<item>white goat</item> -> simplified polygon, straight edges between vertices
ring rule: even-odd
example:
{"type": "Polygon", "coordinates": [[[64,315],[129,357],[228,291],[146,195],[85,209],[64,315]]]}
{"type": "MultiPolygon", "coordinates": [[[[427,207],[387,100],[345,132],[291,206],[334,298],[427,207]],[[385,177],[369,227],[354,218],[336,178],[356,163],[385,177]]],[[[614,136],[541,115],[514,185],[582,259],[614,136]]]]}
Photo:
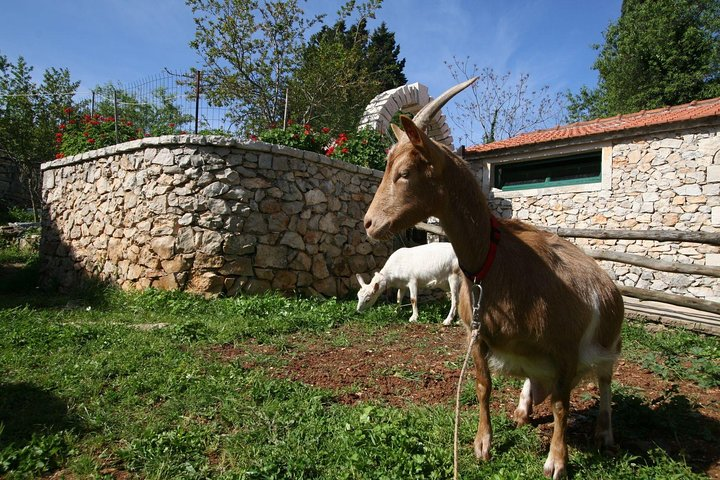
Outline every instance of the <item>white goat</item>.
{"type": "Polygon", "coordinates": [[[397,300],[399,304],[404,296],[404,288],[409,289],[413,314],[408,321],[413,322],[418,320],[417,295],[418,287],[438,287],[451,292],[451,308],[447,318],[443,321],[443,325],[450,325],[455,317],[457,309],[457,302],[462,273],[460,269],[456,255],[451,244],[446,242],[437,242],[409,248],[400,248],[390,256],[381,271],[375,273],[370,283],[366,284],[361,275],[357,273],[356,277],[361,287],[357,294],[358,298],[357,312],[361,312],[374,304],[386,288],[398,288],[397,300]]]}

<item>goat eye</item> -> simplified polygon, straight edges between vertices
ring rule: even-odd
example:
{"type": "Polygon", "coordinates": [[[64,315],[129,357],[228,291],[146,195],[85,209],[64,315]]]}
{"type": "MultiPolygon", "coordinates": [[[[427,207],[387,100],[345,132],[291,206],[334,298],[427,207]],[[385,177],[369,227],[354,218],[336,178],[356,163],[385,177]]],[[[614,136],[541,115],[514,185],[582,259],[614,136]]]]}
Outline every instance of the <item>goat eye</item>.
{"type": "Polygon", "coordinates": [[[403,170],[399,172],[396,178],[396,181],[402,178],[402,179],[406,179],[409,178],[410,174],[410,171],[408,170],[403,170]]]}

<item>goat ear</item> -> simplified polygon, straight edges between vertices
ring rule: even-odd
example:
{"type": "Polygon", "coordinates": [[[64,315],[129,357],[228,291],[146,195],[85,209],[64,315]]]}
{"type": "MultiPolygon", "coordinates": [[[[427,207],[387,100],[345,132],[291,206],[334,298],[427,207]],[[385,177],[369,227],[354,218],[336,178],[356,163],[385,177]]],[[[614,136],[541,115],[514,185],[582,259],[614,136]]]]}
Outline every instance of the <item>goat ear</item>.
{"type": "Polygon", "coordinates": [[[365,287],[367,285],[364,280],[362,276],[360,274],[356,274],[356,278],[361,287],[365,287]]]}
{"type": "Polygon", "coordinates": [[[400,119],[404,129],[404,133],[414,146],[421,149],[425,147],[426,144],[429,139],[414,123],[409,117],[402,115],[401,114],[400,119]]]}
{"type": "Polygon", "coordinates": [[[375,293],[379,290],[380,286],[380,284],[379,283],[375,283],[373,286],[373,293],[375,293]]]}
{"type": "Polygon", "coordinates": [[[391,129],[395,137],[398,142],[404,140],[402,139],[407,138],[404,131],[400,128],[397,124],[391,123],[391,129]]]}
{"type": "Polygon", "coordinates": [[[401,115],[400,119],[405,130],[405,134],[415,148],[419,150],[423,155],[427,162],[435,168],[437,172],[442,172],[444,165],[445,156],[440,148],[419,128],[415,124],[410,118],[401,115]]]}

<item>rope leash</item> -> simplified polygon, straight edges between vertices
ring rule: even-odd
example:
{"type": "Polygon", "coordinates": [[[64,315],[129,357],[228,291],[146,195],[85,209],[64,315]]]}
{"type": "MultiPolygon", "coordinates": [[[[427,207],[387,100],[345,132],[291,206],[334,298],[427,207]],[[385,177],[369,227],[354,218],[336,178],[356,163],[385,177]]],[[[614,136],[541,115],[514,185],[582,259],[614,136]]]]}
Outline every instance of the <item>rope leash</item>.
{"type": "Polygon", "coordinates": [[[464,376],[466,372],[468,362],[472,348],[476,341],[479,335],[481,326],[480,319],[480,307],[483,291],[480,283],[474,283],[471,289],[471,294],[473,309],[470,338],[468,342],[468,346],[458,382],[456,394],[455,411],[454,438],[454,446],[453,450],[454,456],[454,480],[458,480],[458,475],[459,425],[460,399],[464,376]]]}

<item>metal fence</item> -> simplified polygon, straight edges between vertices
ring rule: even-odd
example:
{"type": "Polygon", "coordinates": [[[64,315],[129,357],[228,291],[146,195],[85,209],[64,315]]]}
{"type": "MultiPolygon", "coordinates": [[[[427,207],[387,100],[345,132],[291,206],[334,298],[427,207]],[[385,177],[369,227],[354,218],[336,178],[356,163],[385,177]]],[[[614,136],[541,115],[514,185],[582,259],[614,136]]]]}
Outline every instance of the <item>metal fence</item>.
{"type": "Polygon", "coordinates": [[[79,96],[93,114],[98,112],[118,118],[132,118],[148,131],[150,126],[162,121],[163,114],[176,131],[191,133],[222,130],[226,132],[234,132],[237,128],[230,119],[226,108],[211,105],[207,96],[210,87],[203,80],[201,70],[188,73],[165,71],[156,75],[150,76],[126,85],[120,84],[109,84],[95,88],[88,93],[79,96]]]}

